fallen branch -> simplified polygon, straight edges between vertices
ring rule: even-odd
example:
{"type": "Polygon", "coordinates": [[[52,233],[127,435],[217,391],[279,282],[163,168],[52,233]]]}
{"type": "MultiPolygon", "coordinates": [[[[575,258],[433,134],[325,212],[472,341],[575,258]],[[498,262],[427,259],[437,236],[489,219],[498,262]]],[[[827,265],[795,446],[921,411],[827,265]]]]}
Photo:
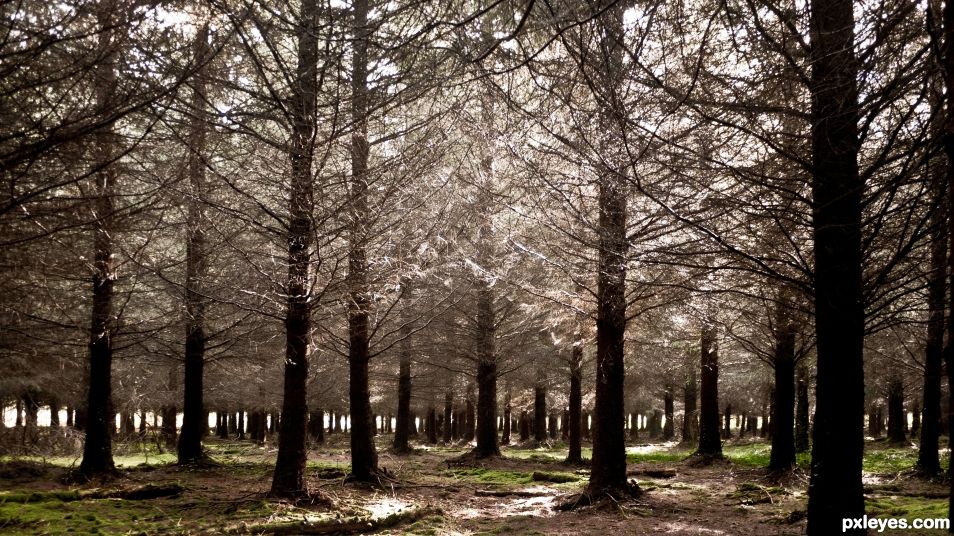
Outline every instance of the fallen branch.
{"type": "Polygon", "coordinates": [[[398,512],[382,518],[348,518],[313,522],[303,521],[254,525],[244,525],[231,531],[240,533],[284,535],[297,534],[305,535],[324,534],[363,534],[391,528],[403,524],[415,522],[431,515],[441,515],[442,511],[436,508],[425,507],[398,512]]]}

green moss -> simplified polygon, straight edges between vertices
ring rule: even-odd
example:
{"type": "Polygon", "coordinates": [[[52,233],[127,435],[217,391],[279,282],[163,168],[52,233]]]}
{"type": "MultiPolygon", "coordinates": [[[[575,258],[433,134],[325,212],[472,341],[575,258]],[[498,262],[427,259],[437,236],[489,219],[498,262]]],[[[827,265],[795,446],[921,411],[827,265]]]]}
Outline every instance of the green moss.
{"type": "Polygon", "coordinates": [[[64,503],[57,499],[50,497],[44,500],[22,503],[0,502],[0,525],[6,533],[22,533],[56,534],[65,533],[92,534],[100,533],[111,534],[127,534],[134,528],[138,531],[167,534],[177,532],[176,528],[166,521],[167,517],[151,515],[152,521],[148,520],[151,514],[155,514],[155,507],[144,502],[113,500],[85,500],[64,503]]]}
{"type": "Polygon", "coordinates": [[[881,497],[867,497],[865,507],[866,511],[870,516],[887,517],[902,517],[910,520],[914,518],[946,518],[948,514],[948,499],[931,499],[920,497],[907,497],[899,496],[881,497]]]}
{"type": "MultiPolygon", "coordinates": [[[[863,463],[863,471],[870,473],[880,474],[897,473],[902,471],[911,469],[916,465],[918,454],[916,449],[903,447],[878,449],[868,447],[865,452],[863,463]]],[[[942,457],[942,465],[947,466],[947,457],[942,457]]]]}

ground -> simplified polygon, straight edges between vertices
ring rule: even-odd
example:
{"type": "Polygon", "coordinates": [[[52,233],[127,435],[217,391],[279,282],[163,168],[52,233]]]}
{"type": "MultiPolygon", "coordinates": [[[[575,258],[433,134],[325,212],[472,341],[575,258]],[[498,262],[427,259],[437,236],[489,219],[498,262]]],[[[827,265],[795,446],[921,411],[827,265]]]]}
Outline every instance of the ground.
{"type": "MultiPolygon", "coordinates": [[[[646,493],[634,501],[560,512],[553,507],[581,489],[587,479],[585,468],[563,465],[566,449],[561,443],[541,448],[502,447],[503,457],[479,465],[454,463],[453,458],[468,451],[464,446],[420,446],[412,455],[396,456],[387,452],[388,437],[380,437],[381,465],[391,471],[394,478],[379,489],[344,482],[348,467],[347,436],[332,435],[329,442],[309,452],[308,477],[309,487],[330,500],[332,504],[296,504],[267,498],[276,444],[208,439],[205,444],[218,466],[193,469],[175,467],[173,454],[160,452],[154,443],[130,442],[118,446],[116,460],[123,470],[123,478],[106,484],[77,486],[62,483],[62,477],[78,460],[72,457],[4,456],[0,461],[0,534],[285,534],[337,532],[422,535],[547,534],[795,535],[804,533],[808,456],[799,456],[799,467],[781,476],[766,471],[770,446],[762,441],[729,441],[725,447],[727,460],[700,467],[687,458],[691,451],[671,443],[639,444],[628,447],[629,472],[646,493]],[[171,488],[171,496],[139,500],[115,498],[118,493],[139,490],[145,485],[171,488]]],[[[919,478],[909,470],[918,453],[913,445],[889,446],[878,440],[866,444],[865,477],[868,515],[883,517],[947,517],[947,483],[919,478]]],[[[914,535],[918,531],[906,530],[897,534],[914,535]]]]}

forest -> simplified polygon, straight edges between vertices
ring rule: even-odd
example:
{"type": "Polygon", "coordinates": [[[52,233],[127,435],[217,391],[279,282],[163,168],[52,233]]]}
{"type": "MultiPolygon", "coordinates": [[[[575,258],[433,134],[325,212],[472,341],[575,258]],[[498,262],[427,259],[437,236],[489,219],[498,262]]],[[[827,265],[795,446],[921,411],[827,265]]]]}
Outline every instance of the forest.
{"type": "Polygon", "coordinates": [[[954,533],[950,437],[954,417],[954,1],[921,0],[0,0],[0,534],[564,534],[789,535],[954,533]]]}

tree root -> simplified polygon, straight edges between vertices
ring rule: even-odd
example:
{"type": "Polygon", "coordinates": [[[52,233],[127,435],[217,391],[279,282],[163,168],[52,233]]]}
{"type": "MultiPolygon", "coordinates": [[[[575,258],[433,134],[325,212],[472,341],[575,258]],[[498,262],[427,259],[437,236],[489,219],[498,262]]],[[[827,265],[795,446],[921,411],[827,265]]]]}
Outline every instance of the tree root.
{"type": "Polygon", "coordinates": [[[588,488],[581,493],[569,496],[554,507],[557,511],[569,511],[584,507],[612,506],[617,510],[621,511],[620,503],[637,498],[642,495],[643,491],[634,480],[630,480],[622,486],[617,486],[595,489],[588,488]]]}
{"type": "Polygon", "coordinates": [[[386,468],[377,468],[368,476],[359,476],[352,473],[348,474],[344,479],[344,483],[363,485],[379,488],[387,488],[389,484],[397,483],[398,479],[386,468]]]}

